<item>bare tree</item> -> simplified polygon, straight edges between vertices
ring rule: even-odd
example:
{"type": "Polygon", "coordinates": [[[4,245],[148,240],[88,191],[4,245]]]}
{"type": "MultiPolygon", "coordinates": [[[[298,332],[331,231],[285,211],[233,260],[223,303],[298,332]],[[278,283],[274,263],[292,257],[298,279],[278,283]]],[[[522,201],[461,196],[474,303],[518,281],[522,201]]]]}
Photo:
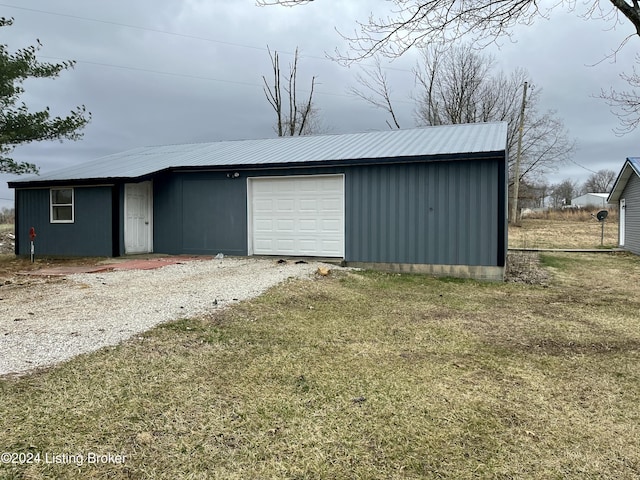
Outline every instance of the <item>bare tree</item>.
{"type": "MultiPolygon", "coordinates": [[[[491,56],[485,55],[467,45],[442,50],[432,47],[423,49],[422,61],[415,67],[416,82],[418,86],[416,116],[418,124],[433,125],[481,122],[504,121],[508,124],[507,148],[510,154],[510,168],[515,161],[519,126],[523,83],[530,80],[525,70],[517,70],[508,76],[502,72],[494,73],[494,62],[491,56]]],[[[569,158],[575,145],[570,139],[562,121],[554,111],[539,112],[538,108],[541,92],[538,88],[528,95],[524,123],[519,180],[543,174],[553,169],[569,158]]],[[[512,174],[511,183],[515,180],[512,174]]]]}
{"type": "Polygon", "coordinates": [[[265,76],[262,77],[264,83],[263,90],[268,101],[276,113],[276,131],[279,136],[285,136],[308,135],[314,133],[313,127],[318,125],[318,120],[314,118],[317,114],[317,110],[313,104],[313,96],[316,79],[315,75],[311,80],[311,85],[308,98],[302,103],[298,103],[297,90],[297,80],[299,51],[296,47],[293,63],[289,67],[289,73],[283,87],[278,51],[272,52],[268,48],[273,70],[273,85],[269,85],[265,76]],[[288,111],[282,111],[285,106],[283,96],[287,100],[288,111]],[[286,95],[283,95],[283,89],[286,95]]]}
{"type": "Polygon", "coordinates": [[[523,208],[541,208],[545,207],[545,200],[549,195],[550,191],[550,187],[546,181],[535,181],[531,183],[523,182],[520,186],[520,201],[519,206],[523,208]]]}
{"type": "MultiPolygon", "coordinates": [[[[553,2],[546,7],[536,0],[469,0],[463,1],[441,0],[389,0],[394,6],[389,15],[378,17],[371,15],[366,21],[358,22],[352,34],[341,34],[349,42],[350,50],[346,53],[336,52],[336,59],[347,65],[379,54],[393,58],[400,56],[412,47],[437,44],[450,46],[455,40],[464,39],[479,47],[483,47],[505,37],[511,36],[515,25],[529,25],[541,18],[547,18],[551,10],[560,6],[574,12],[578,2],[572,1],[553,2]]],[[[612,112],[619,118],[620,127],[615,133],[624,134],[633,131],[640,123],[640,96],[633,88],[640,88],[640,77],[635,70],[630,74],[623,74],[622,78],[629,83],[632,89],[628,91],[603,90],[600,95],[612,108],[612,112]]],[[[607,20],[615,25],[627,21],[635,28],[635,33],[629,36],[621,43],[620,48],[633,36],[640,36],[640,0],[588,0],[582,4],[583,10],[576,13],[586,18],[607,20]]],[[[257,5],[276,5],[293,6],[306,4],[313,0],[256,0],[257,5]]],[[[640,58],[635,63],[640,64],[640,58]]]]}
{"type": "Polygon", "coordinates": [[[382,69],[380,59],[376,56],[374,65],[371,67],[362,67],[362,71],[356,74],[356,80],[361,88],[353,87],[348,88],[350,93],[361,98],[370,104],[385,111],[390,115],[393,125],[387,120],[384,122],[392,129],[399,129],[401,128],[394,110],[391,98],[391,90],[386,73],[382,69]]]}
{"type": "Polygon", "coordinates": [[[0,224],[11,224],[15,223],[15,209],[13,208],[3,207],[0,211],[0,224]]]}
{"type": "Polygon", "coordinates": [[[578,191],[578,183],[569,179],[566,179],[560,183],[552,186],[551,191],[552,199],[555,207],[559,208],[565,205],[570,205],[572,200],[576,195],[578,191]]]}
{"type": "MultiPolygon", "coordinates": [[[[630,85],[631,90],[623,91],[617,91],[612,88],[608,90],[601,90],[599,98],[604,99],[611,108],[613,114],[617,116],[620,124],[619,128],[614,130],[617,135],[623,135],[631,132],[637,128],[640,123],[640,95],[635,89],[640,87],[640,74],[635,65],[631,74],[624,73],[619,76],[630,85]]],[[[636,64],[640,64],[640,56],[636,56],[636,64]]]]}
{"type": "Polygon", "coordinates": [[[611,189],[617,173],[608,169],[603,169],[590,175],[583,185],[582,191],[585,193],[608,193],[611,189]]]}
{"type": "MultiPolygon", "coordinates": [[[[449,0],[390,0],[393,6],[389,15],[380,17],[370,16],[365,22],[358,22],[357,27],[351,35],[343,35],[350,43],[352,56],[341,56],[343,60],[350,62],[368,58],[378,53],[392,57],[400,56],[411,47],[436,43],[445,44],[464,38],[477,45],[483,46],[494,42],[501,37],[510,36],[514,27],[519,24],[528,25],[541,18],[547,18],[551,10],[561,5],[571,11],[575,10],[576,2],[555,2],[544,8],[535,0],[472,0],[456,2],[449,0]]],[[[621,23],[624,17],[634,26],[637,35],[640,35],[640,4],[635,0],[609,0],[609,9],[596,0],[590,0],[584,4],[585,10],[578,13],[584,17],[603,19],[621,23]]],[[[274,5],[293,6],[306,4],[313,0],[255,0],[259,6],[274,5]]]]}
{"type": "Polygon", "coordinates": [[[416,114],[419,123],[431,125],[466,123],[494,120],[504,120],[502,116],[505,112],[495,113],[501,92],[491,90],[492,83],[490,75],[494,59],[474,52],[469,45],[448,50],[444,50],[432,47],[422,49],[422,60],[414,70],[416,81],[421,91],[417,96],[418,106],[416,114]]]}

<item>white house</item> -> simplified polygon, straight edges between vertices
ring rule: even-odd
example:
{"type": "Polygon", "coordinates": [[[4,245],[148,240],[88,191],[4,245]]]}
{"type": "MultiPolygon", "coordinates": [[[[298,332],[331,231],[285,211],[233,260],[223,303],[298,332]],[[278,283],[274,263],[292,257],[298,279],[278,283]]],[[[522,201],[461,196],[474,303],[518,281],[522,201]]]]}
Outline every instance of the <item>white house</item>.
{"type": "Polygon", "coordinates": [[[629,157],[625,162],[616,180],[609,196],[608,201],[619,206],[619,246],[640,256],[640,157],[629,157]]]}

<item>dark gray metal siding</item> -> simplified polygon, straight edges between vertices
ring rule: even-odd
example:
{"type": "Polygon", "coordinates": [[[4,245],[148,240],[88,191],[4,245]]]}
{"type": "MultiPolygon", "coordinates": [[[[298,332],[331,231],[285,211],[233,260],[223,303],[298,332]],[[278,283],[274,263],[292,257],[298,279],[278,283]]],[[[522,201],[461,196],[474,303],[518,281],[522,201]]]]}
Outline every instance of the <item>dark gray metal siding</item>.
{"type": "Polygon", "coordinates": [[[346,260],[355,262],[504,266],[506,237],[504,195],[504,161],[496,160],[461,161],[363,167],[349,169],[346,178],[346,260]]]}
{"type": "Polygon", "coordinates": [[[225,173],[203,172],[205,173],[180,173],[158,179],[154,182],[154,248],[155,252],[193,254],[208,254],[247,255],[247,234],[246,175],[236,179],[228,179],[225,173]]]}
{"type": "Polygon", "coordinates": [[[154,251],[166,253],[247,255],[247,177],[345,173],[345,260],[353,262],[367,262],[504,266],[506,251],[505,159],[475,159],[422,163],[301,169],[257,170],[241,171],[238,179],[228,179],[225,172],[186,172],[167,175],[154,181],[154,251]]]}
{"type": "MultiPolygon", "coordinates": [[[[399,163],[393,158],[386,164],[375,165],[249,170],[239,170],[240,178],[232,179],[226,176],[234,170],[217,172],[172,172],[153,177],[154,219],[154,252],[172,254],[247,255],[247,177],[325,174],[345,174],[345,261],[356,262],[491,266],[504,266],[506,255],[506,159],[494,157],[425,162],[399,163]]],[[[19,217],[18,252],[28,256],[28,228],[33,225],[38,233],[37,254],[109,256],[123,253],[123,184],[115,187],[75,187],[75,224],[49,224],[49,189],[17,190],[17,208],[19,217]]]]}
{"type": "Polygon", "coordinates": [[[625,243],[624,248],[636,254],[640,255],[640,179],[637,175],[633,174],[625,187],[620,198],[625,200],[626,207],[625,218],[625,243]]]}
{"type": "Polygon", "coordinates": [[[97,187],[74,187],[74,223],[50,223],[50,189],[16,189],[16,209],[18,213],[16,255],[30,255],[29,229],[34,226],[37,236],[35,242],[35,255],[88,256],[110,256],[114,255],[113,234],[113,222],[112,207],[113,203],[112,188],[108,186],[97,187]]]}

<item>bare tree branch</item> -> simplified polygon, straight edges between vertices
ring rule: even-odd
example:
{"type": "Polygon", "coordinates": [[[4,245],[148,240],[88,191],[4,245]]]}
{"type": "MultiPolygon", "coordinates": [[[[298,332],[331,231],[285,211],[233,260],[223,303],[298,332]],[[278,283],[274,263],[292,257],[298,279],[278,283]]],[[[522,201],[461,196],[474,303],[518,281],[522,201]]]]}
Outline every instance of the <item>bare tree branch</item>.
{"type": "MultiPolygon", "coordinates": [[[[604,100],[611,108],[612,113],[618,117],[620,126],[613,131],[619,136],[629,133],[636,129],[640,124],[640,95],[636,89],[640,87],[640,74],[635,65],[631,74],[620,74],[621,78],[627,82],[630,86],[631,90],[619,92],[612,88],[607,91],[602,90],[598,97],[604,100]]],[[[636,64],[640,64],[640,56],[636,56],[636,64]]]]}
{"type": "MultiPolygon", "coordinates": [[[[420,90],[416,96],[417,104],[415,113],[418,124],[433,125],[481,122],[506,121],[508,126],[507,146],[511,159],[515,159],[523,84],[530,81],[525,70],[516,70],[509,77],[501,72],[497,74],[493,73],[494,62],[491,56],[483,55],[469,46],[458,46],[444,50],[433,47],[423,49],[421,61],[414,70],[417,85],[420,90]]],[[[549,171],[568,159],[575,145],[569,139],[562,121],[551,111],[540,114],[536,109],[540,93],[539,89],[528,95],[523,134],[520,180],[549,171]]]]}
{"type": "Polygon", "coordinates": [[[256,5],[261,6],[282,5],[280,6],[290,7],[307,4],[315,0],[256,0],[256,5]]]}
{"type": "Polygon", "coordinates": [[[277,119],[277,130],[278,136],[282,136],[282,104],[281,91],[280,76],[279,57],[277,51],[272,54],[268,46],[267,47],[272,65],[274,76],[274,83],[273,87],[270,87],[265,77],[262,77],[265,85],[263,88],[265,95],[276,113],[277,119]]]}
{"type": "Polygon", "coordinates": [[[582,190],[583,193],[608,193],[611,189],[616,178],[616,172],[612,170],[602,169],[590,175],[583,185],[582,190]]]}
{"type": "Polygon", "coordinates": [[[312,77],[310,94],[306,103],[300,114],[299,125],[297,135],[304,135],[309,127],[307,121],[312,114],[313,113],[312,100],[315,84],[316,76],[312,77]]]}
{"type": "MultiPolygon", "coordinates": [[[[414,46],[437,45],[448,46],[463,38],[475,46],[481,48],[511,35],[515,25],[529,25],[539,18],[546,18],[552,9],[562,7],[572,12],[578,3],[574,0],[558,0],[544,9],[537,0],[388,0],[393,6],[389,15],[378,17],[371,15],[366,21],[358,22],[355,30],[351,34],[339,33],[349,44],[349,50],[345,53],[336,50],[333,59],[347,65],[379,54],[393,58],[398,57],[414,46]]],[[[586,18],[602,19],[615,25],[630,22],[635,30],[634,36],[640,36],[640,0],[586,0],[581,15],[586,18]]],[[[615,131],[620,135],[635,130],[640,124],[640,96],[634,89],[623,92],[602,90],[599,96],[609,103],[622,126],[615,131]]],[[[293,6],[305,4],[312,0],[257,0],[258,5],[276,5],[293,6]]],[[[635,72],[621,75],[632,87],[639,87],[640,76],[635,72]]],[[[629,36],[607,58],[615,58],[620,49],[627,43],[629,36]]]]}
{"type": "Polygon", "coordinates": [[[356,81],[361,85],[362,89],[352,86],[347,90],[352,94],[364,100],[374,106],[382,109],[389,113],[393,122],[393,126],[385,119],[386,124],[392,129],[401,129],[400,125],[394,111],[391,96],[391,92],[388,80],[386,75],[383,71],[381,66],[380,59],[376,57],[374,67],[368,68],[363,66],[362,71],[356,74],[356,81]]]}
{"type": "Polygon", "coordinates": [[[289,73],[284,86],[282,83],[278,52],[273,52],[267,47],[271,61],[274,78],[272,87],[263,75],[263,90],[269,103],[276,113],[276,131],[279,136],[285,136],[306,135],[314,133],[321,128],[318,121],[312,121],[313,117],[317,112],[313,105],[313,95],[317,77],[312,77],[310,93],[306,103],[300,106],[297,99],[297,80],[299,51],[296,47],[293,61],[289,67],[289,73]],[[283,88],[287,96],[288,104],[288,114],[283,114],[283,88]]]}

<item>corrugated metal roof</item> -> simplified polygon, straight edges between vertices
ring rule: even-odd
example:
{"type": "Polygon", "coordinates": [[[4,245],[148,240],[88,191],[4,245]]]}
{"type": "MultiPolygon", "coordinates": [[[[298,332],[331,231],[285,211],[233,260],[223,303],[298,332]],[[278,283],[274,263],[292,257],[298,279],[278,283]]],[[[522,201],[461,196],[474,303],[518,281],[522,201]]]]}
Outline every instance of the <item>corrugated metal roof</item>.
{"type": "Polygon", "coordinates": [[[607,200],[608,203],[614,203],[618,202],[623,191],[629,179],[633,173],[640,177],[640,157],[628,157],[626,160],[620,172],[617,177],[607,200]]]}
{"type": "Polygon", "coordinates": [[[111,155],[89,162],[41,175],[28,177],[11,183],[12,187],[34,182],[91,179],[136,178],[166,169],[186,167],[267,166],[272,165],[351,161],[356,160],[426,156],[465,153],[500,152],[506,150],[507,123],[489,123],[451,125],[400,130],[347,134],[289,137],[253,140],[223,141],[211,143],[142,147],[111,155]]]}

